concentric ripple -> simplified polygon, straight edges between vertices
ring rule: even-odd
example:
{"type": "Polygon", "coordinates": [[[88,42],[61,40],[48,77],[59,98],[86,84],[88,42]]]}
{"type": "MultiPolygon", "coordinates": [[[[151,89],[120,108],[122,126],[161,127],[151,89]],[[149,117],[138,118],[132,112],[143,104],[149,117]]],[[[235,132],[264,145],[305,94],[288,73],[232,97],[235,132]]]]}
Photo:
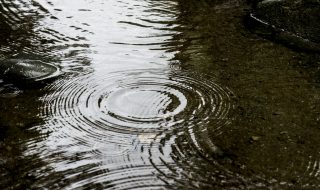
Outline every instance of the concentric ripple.
{"type": "MultiPolygon", "coordinates": [[[[202,129],[208,123],[217,123],[213,126],[219,131],[228,121],[228,112],[232,105],[230,99],[231,93],[228,89],[220,87],[212,77],[208,78],[197,73],[159,69],[141,69],[139,70],[128,70],[115,72],[97,71],[87,75],[72,77],[68,79],[57,81],[49,87],[48,94],[43,98],[44,105],[43,116],[47,118],[45,128],[50,134],[44,145],[50,149],[48,155],[57,154],[72,157],[76,155],[83,155],[82,161],[77,162],[77,167],[81,167],[85,164],[95,164],[94,170],[101,171],[98,176],[86,176],[86,179],[79,181],[75,179],[74,186],[87,186],[94,179],[101,185],[114,185],[115,189],[126,189],[127,187],[141,189],[158,189],[167,185],[154,174],[161,170],[165,170],[167,166],[155,165],[153,161],[151,162],[149,153],[150,145],[158,135],[164,132],[173,134],[177,131],[190,130],[194,128],[202,129]]],[[[68,176],[67,168],[74,166],[63,161],[53,165],[55,169],[68,176]]],[[[165,155],[171,153],[165,151],[165,155]]]]}
{"type": "Polygon", "coordinates": [[[231,105],[229,100],[230,92],[222,88],[214,82],[200,77],[196,78],[187,73],[158,70],[135,70],[131,71],[119,72],[103,74],[96,73],[78,77],[67,81],[58,83],[51,87],[56,91],[45,98],[47,107],[45,115],[52,115],[67,126],[72,125],[75,129],[92,131],[97,130],[97,134],[104,134],[101,130],[105,130],[123,133],[152,133],[169,129],[185,126],[201,125],[213,119],[222,120],[225,118],[231,105]]]}

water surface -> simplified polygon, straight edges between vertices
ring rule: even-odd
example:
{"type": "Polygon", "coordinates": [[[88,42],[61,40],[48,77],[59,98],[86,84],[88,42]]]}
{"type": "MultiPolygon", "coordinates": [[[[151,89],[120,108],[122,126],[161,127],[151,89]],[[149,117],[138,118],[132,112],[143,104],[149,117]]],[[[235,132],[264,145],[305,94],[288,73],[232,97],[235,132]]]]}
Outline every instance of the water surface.
{"type": "Polygon", "coordinates": [[[304,54],[273,43],[250,33],[242,24],[249,7],[245,2],[233,0],[221,1],[165,1],[141,0],[123,1],[105,0],[33,1],[21,0],[17,1],[0,1],[0,21],[3,32],[1,36],[0,58],[33,59],[53,64],[61,69],[60,77],[44,86],[23,86],[4,80],[0,81],[1,106],[0,121],[1,130],[0,187],[6,189],[181,189],[281,189],[296,188],[313,189],[319,187],[319,113],[319,56],[315,54],[304,54]]]}

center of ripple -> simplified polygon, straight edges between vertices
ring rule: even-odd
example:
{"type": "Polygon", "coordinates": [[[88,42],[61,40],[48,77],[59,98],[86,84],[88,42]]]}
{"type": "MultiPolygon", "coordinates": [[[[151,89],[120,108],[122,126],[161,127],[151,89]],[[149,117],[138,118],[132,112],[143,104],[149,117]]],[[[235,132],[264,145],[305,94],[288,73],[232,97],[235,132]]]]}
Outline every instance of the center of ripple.
{"type": "Polygon", "coordinates": [[[187,105],[187,101],[184,95],[180,92],[171,88],[165,86],[147,85],[143,85],[143,86],[118,89],[101,98],[99,101],[99,107],[105,110],[105,112],[119,118],[140,121],[158,122],[158,121],[172,117],[180,113],[187,105]]]}

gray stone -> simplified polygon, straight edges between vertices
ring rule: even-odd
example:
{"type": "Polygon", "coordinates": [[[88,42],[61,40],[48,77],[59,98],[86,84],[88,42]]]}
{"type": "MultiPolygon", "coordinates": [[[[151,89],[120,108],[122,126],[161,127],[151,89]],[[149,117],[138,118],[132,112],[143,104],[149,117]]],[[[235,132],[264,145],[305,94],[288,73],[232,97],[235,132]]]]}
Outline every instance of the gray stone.
{"type": "Polygon", "coordinates": [[[23,80],[32,81],[41,81],[52,78],[58,75],[60,71],[58,67],[48,63],[45,63],[39,60],[17,59],[8,59],[6,60],[0,61],[0,75],[4,77],[5,78],[9,78],[13,80],[19,81],[23,80]]]}

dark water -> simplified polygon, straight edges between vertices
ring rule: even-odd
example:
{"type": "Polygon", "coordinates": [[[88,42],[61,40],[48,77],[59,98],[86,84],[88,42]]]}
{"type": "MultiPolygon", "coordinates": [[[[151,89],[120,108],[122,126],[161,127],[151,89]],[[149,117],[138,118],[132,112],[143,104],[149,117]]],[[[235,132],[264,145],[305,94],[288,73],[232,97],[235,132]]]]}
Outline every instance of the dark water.
{"type": "Polygon", "coordinates": [[[0,189],[6,189],[308,189],[317,189],[320,185],[320,152],[319,143],[320,125],[319,55],[297,52],[254,35],[244,27],[243,20],[250,7],[240,0],[210,1],[156,0],[70,0],[66,1],[30,0],[1,1],[0,6],[1,39],[0,54],[2,61],[9,58],[40,60],[60,67],[61,73],[57,79],[49,82],[44,86],[23,85],[0,79],[0,101],[1,105],[0,120],[0,189]]]}

